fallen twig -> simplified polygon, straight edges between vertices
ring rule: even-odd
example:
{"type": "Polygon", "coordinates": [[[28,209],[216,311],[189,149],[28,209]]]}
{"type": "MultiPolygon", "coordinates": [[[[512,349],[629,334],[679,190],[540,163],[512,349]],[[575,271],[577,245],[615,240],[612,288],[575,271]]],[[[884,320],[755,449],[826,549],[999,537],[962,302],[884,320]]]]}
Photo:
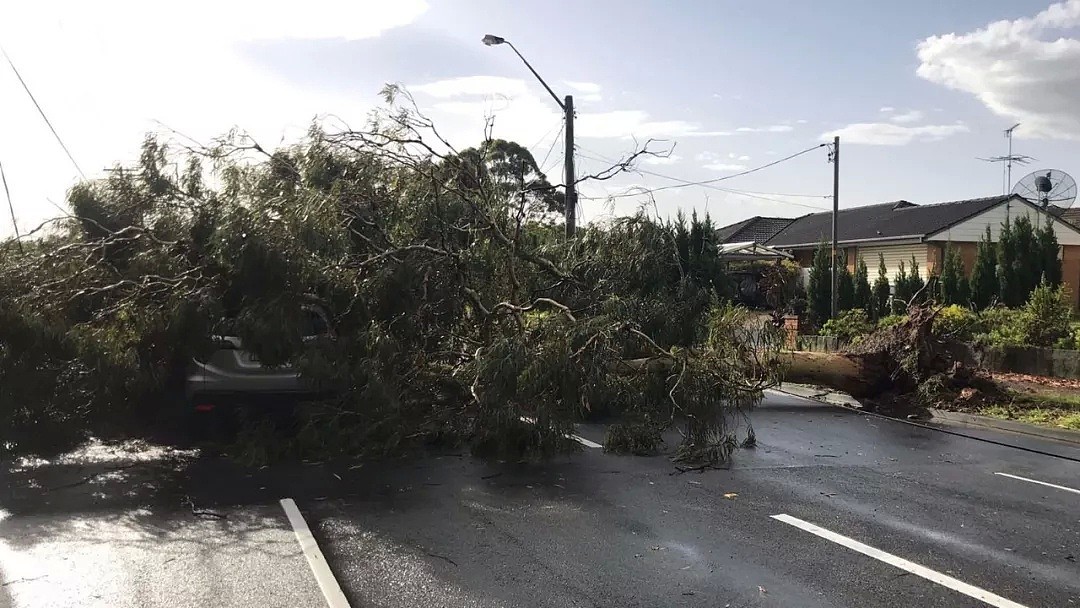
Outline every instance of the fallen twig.
{"type": "Polygon", "coordinates": [[[454,561],[448,557],[441,555],[429,552],[425,555],[432,557],[438,558],[443,560],[455,566],[459,565],[454,561]]]}

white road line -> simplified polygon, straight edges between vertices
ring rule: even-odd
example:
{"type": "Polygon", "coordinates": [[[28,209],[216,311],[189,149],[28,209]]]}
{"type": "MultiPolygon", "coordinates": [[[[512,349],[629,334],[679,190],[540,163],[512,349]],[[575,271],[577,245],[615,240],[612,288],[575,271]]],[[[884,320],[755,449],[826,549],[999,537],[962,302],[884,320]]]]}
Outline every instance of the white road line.
{"type": "Polygon", "coordinates": [[[1041,485],[1077,494],[1080,494],[1080,490],[1064,486],[1057,485],[1037,480],[1002,472],[996,472],[993,474],[997,475],[1023,481],[1041,485]]]}
{"type": "MultiPolygon", "coordinates": [[[[566,436],[576,441],[589,448],[602,448],[602,445],[587,439],[575,434],[569,434],[566,436]]],[[[519,419],[529,424],[536,424],[535,419],[530,417],[522,416],[519,419]]]]}
{"type": "Polygon", "coordinates": [[[329,608],[349,608],[349,604],[338,583],[334,577],[309,528],[292,498],[285,498],[280,501],[308,563],[325,598],[329,608]]]}
{"type": "Polygon", "coordinates": [[[778,520],[898,568],[981,601],[996,608],[1025,608],[1025,606],[910,561],[885,552],[847,537],[786,514],[771,515],[771,518],[778,520]]]}

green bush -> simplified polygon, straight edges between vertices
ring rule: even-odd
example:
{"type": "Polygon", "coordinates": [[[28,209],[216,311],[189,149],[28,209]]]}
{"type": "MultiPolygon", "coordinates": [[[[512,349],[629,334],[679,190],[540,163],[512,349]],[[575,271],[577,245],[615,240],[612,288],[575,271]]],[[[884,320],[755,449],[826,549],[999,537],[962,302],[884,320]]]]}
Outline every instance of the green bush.
{"type": "Polygon", "coordinates": [[[826,322],[820,331],[821,335],[838,337],[849,342],[853,342],[869,333],[874,329],[874,325],[870,321],[866,312],[862,309],[853,309],[842,312],[836,317],[826,322]]]}
{"type": "Polygon", "coordinates": [[[979,312],[978,316],[981,332],[974,337],[977,342],[993,346],[1020,346],[1025,344],[1024,333],[1020,323],[1021,310],[1001,307],[992,307],[979,312]]]}
{"type": "Polygon", "coordinates": [[[961,340],[970,340],[979,330],[980,326],[978,316],[968,308],[956,304],[944,307],[938,314],[934,321],[933,329],[938,335],[949,336],[961,340]]]}
{"type": "Polygon", "coordinates": [[[1067,291],[1060,287],[1055,288],[1043,283],[1033,291],[1030,298],[1023,308],[1013,309],[998,307],[982,311],[979,316],[982,333],[976,337],[977,341],[994,346],[1020,346],[1053,347],[1076,341],[1071,324],[1071,307],[1067,291]]]}
{"type": "Polygon", "coordinates": [[[1054,346],[1060,340],[1071,335],[1071,307],[1067,291],[1061,287],[1052,287],[1044,281],[1034,289],[1021,315],[1021,327],[1027,344],[1042,347],[1054,346]]]}
{"type": "Polygon", "coordinates": [[[895,314],[891,315],[886,315],[879,320],[876,329],[884,329],[899,324],[907,319],[907,315],[900,315],[895,314]]]}

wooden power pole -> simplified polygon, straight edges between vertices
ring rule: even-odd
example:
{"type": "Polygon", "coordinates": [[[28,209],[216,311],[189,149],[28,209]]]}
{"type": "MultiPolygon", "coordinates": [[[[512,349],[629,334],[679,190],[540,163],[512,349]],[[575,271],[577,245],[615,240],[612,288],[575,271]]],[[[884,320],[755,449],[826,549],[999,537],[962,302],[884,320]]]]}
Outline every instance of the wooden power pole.
{"type": "Polygon", "coordinates": [[[569,239],[574,237],[576,226],[576,211],[577,195],[576,191],[574,159],[574,111],[573,98],[570,94],[564,97],[563,107],[565,115],[565,163],[564,167],[565,179],[565,209],[566,235],[569,239]]]}
{"type": "Polygon", "coordinates": [[[834,136],[832,155],[833,169],[833,209],[831,222],[832,226],[832,262],[831,285],[831,313],[834,318],[838,315],[838,277],[839,269],[837,228],[838,230],[838,203],[840,156],[840,136],[834,136]]]}

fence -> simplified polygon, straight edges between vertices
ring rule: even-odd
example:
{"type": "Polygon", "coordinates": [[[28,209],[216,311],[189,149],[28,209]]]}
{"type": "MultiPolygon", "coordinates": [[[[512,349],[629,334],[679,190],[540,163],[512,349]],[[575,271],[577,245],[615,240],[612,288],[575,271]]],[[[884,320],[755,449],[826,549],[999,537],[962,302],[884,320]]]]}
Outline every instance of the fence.
{"type": "Polygon", "coordinates": [[[1080,351],[1029,347],[989,347],[977,350],[978,364],[991,371],[1021,373],[1062,378],[1080,379],[1080,351]]]}

